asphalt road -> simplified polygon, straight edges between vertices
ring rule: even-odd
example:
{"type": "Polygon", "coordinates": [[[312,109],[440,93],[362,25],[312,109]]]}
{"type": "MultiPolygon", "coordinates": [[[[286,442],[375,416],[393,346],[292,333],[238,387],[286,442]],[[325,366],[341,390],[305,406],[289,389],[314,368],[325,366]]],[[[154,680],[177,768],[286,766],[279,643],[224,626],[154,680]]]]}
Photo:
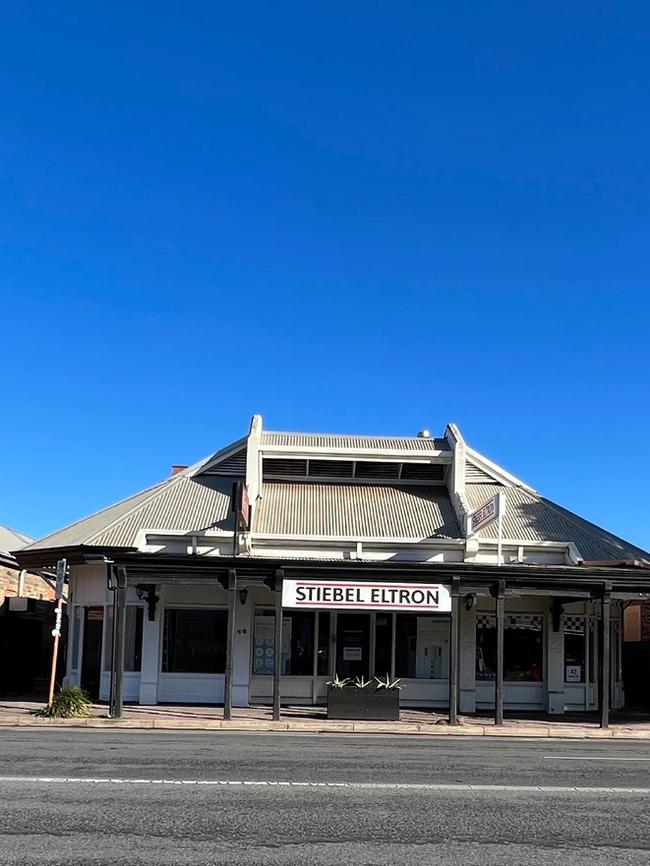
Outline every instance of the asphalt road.
{"type": "Polygon", "coordinates": [[[538,741],[440,738],[134,731],[2,729],[0,740],[0,864],[151,864],[295,864],[299,866],[358,864],[482,864],[530,864],[644,864],[650,863],[650,746],[641,741],[538,741]]]}

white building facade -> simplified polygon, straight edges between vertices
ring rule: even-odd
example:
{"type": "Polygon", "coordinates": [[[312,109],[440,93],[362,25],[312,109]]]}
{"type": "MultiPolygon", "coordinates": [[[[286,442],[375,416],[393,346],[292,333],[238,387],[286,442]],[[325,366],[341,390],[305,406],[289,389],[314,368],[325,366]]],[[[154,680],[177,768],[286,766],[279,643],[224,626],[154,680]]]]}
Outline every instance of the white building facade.
{"type": "Polygon", "coordinates": [[[442,437],[378,437],[264,432],[261,417],[255,416],[247,436],[155,486],[33,544],[20,553],[25,565],[51,566],[64,557],[69,564],[69,636],[66,682],[81,685],[101,700],[116,698],[141,704],[202,703],[241,707],[259,704],[324,704],[331,678],[386,676],[401,680],[401,705],[472,713],[492,709],[561,713],[622,707],[625,698],[621,662],[621,617],[624,603],[650,593],[648,554],[541,497],[537,492],[467,446],[456,426],[450,424],[442,437]],[[504,517],[473,531],[471,515],[500,494],[505,503],[504,517]],[[438,587],[450,605],[423,605],[425,587],[438,587]],[[287,589],[297,581],[314,589],[289,606],[287,589]]]}

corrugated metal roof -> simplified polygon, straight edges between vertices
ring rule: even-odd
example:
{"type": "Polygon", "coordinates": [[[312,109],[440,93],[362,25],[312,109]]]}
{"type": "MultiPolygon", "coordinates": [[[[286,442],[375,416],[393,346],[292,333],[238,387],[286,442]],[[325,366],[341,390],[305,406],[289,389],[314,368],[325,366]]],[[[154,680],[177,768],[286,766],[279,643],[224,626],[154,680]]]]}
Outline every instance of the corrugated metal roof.
{"type": "Polygon", "coordinates": [[[268,534],[365,538],[390,537],[420,539],[435,537],[457,538],[461,535],[446,488],[441,486],[396,487],[392,486],[328,483],[266,482],[256,512],[254,532],[268,534]]]}
{"type": "Polygon", "coordinates": [[[232,528],[231,500],[232,480],[209,475],[194,479],[180,475],[172,478],[34,542],[25,549],[32,550],[83,545],[126,547],[133,547],[138,529],[156,529],[196,531],[208,528],[232,528]]]}
{"type": "Polygon", "coordinates": [[[24,534],[4,526],[0,524],[0,551],[6,552],[19,550],[34,540],[24,534]]]}
{"type": "Polygon", "coordinates": [[[127,547],[134,546],[139,529],[151,529],[181,531],[202,531],[208,529],[218,529],[233,530],[233,514],[231,506],[232,481],[228,478],[209,476],[197,479],[185,477],[179,479],[178,483],[168,485],[161,492],[106,530],[96,533],[89,543],[101,546],[127,547]]]}
{"type": "Polygon", "coordinates": [[[46,549],[56,547],[71,547],[89,543],[88,539],[123,517],[133,509],[138,507],[149,498],[156,495],[165,485],[173,483],[175,479],[172,478],[125,499],[48,535],[27,546],[26,550],[46,549]]]}
{"type": "Polygon", "coordinates": [[[342,448],[354,450],[365,449],[371,449],[379,451],[393,451],[424,452],[443,450],[450,450],[446,438],[396,437],[357,435],[343,435],[308,433],[298,433],[263,431],[261,437],[261,446],[324,448],[342,448]]]}
{"type": "MultiPolygon", "coordinates": [[[[506,492],[507,506],[503,527],[504,538],[526,541],[545,541],[574,542],[585,560],[590,560],[650,558],[650,554],[565,509],[549,500],[521,488],[490,484],[466,484],[466,497],[471,508],[475,509],[493,497],[497,489],[506,492]]],[[[497,524],[495,522],[479,531],[478,536],[497,539],[497,524]]]]}

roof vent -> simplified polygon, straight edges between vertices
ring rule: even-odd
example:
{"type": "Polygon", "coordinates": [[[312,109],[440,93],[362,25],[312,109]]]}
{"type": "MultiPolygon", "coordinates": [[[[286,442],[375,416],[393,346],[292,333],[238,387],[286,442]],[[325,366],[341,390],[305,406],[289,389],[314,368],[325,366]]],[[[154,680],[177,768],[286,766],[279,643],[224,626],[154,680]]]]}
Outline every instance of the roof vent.
{"type": "Polygon", "coordinates": [[[172,465],[172,475],[176,475],[179,474],[188,468],[188,465],[183,465],[176,464],[172,465]]]}
{"type": "Polygon", "coordinates": [[[427,439],[431,438],[431,434],[429,430],[427,429],[423,429],[418,432],[417,437],[427,439]]]}

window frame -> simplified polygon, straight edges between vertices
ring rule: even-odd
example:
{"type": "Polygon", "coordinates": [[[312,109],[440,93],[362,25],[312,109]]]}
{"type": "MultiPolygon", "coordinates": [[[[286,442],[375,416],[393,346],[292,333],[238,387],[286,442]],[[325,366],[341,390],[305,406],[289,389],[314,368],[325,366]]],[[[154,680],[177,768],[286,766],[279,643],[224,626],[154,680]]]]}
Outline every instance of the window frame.
{"type": "MultiPolygon", "coordinates": [[[[165,619],[167,611],[175,610],[220,611],[225,612],[226,616],[226,641],[227,643],[228,620],[228,606],[224,604],[171,603],[164,605],[161,612],[160,627],[159,652],[158,672],[160,677],[224,677],[226,672],[197,672],[175,671],[164,671],[163,666],[165,651],[165,619]]],[[[225,663],[227,665],[227,657],[225,663]]]]}

